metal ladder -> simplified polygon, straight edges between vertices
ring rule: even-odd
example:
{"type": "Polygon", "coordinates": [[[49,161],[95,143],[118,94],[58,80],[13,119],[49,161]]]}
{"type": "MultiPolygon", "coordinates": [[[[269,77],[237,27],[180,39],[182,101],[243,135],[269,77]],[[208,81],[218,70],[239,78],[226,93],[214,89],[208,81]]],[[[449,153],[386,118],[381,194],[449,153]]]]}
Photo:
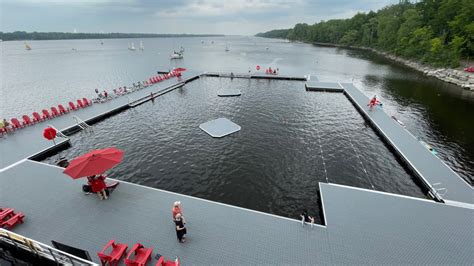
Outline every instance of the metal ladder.
{"type": "Polygon", "coordinates": [[[432,184],[432,187],[436,192],[439,196],[444,197],[446,194],[448,190],[448,189],[444,187],[438,188],[434,187],[437,186],[441,185],[441,182],[439,182],[437,183],[432,184]],[[439,192],[442,191],[442,193],[439,192]]]}
{"type": "Polygon", "coordinates": [[[91,129],[91,126],[89,125],[84,121],[77,116],[75,115],[74,114],[73,118],[78,126],[83,130],[91,129]]]}
{"type": "Polygon", "coordinates": [[[48,127],[50,127],[56,130],[56,136],[66,139],[68,139],[68,137],[59,130],[52,125],[50,124],[48,124],[48,127]]]}

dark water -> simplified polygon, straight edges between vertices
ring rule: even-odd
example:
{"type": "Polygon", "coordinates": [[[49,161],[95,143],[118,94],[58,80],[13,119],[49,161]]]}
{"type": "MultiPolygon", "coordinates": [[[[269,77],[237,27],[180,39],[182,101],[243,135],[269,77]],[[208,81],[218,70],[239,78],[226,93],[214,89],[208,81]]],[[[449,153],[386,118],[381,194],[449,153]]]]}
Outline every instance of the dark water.
{"type": "Polygon", "coordinates": [[[122,164],[110,171],[113,177],[163,189],[289,217],[296,217],[303,207],[314,213],[318,212],[318,182],[326,182],[323,163],[324,158],[329,182],[371,189],[372,185],[378,190],[419,197],[424,196],[411,177],[398,163],[343,94],[306,92],[303,82],[234,79],[204,78],[157,99],[154,104],[149,103],[111,118],[94,126],[94,134],[82,133],[72,137],[73,147],[57,155],[72,158],[92,149],[115,146],[125,151],[125,158],[122,164]],[[243,127],[241,131],[221,139],[214,139],[200,129],[199,124],[219,117],[226,117],[243,127]],[[242,97],[217,97],[217,90],[224,87],[241,89],[242,97]]]}

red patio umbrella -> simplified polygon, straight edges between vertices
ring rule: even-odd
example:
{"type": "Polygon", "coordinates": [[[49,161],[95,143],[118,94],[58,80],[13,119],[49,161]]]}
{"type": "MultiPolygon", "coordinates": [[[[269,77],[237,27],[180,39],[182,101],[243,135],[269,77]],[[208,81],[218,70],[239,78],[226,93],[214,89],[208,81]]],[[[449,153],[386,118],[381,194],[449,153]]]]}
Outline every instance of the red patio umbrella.
{"type": "Polygon", "coordinates": [[[181,72],[188,70],[185,68],[176,68],[172,71],[181,72]]]}
{"type": "Polygon", "coordinates": [[[73,179],[100,174],[118,164],[122,161],[123,155],[123,151],[113,147],[103,149],[95,150],[80,156],[72,160],[68,166],[64,171],[64,173],[72,177],[73,179]]]}

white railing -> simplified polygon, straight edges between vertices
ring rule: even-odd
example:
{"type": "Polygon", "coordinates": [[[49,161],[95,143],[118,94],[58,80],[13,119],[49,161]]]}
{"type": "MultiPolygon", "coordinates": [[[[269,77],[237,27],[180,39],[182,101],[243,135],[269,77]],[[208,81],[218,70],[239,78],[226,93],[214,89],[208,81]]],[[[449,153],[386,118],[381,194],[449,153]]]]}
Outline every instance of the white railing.
{"type": "Polygon", "coordinates": [[[98,266],[98,264],[78,257],[67,253],[42,243],[12,232],[2,228],[0,228],[0,242],[13,245],[16,249],[22,249],[27,252],[55,262],[59,265],[91,265],[98,266]]]}

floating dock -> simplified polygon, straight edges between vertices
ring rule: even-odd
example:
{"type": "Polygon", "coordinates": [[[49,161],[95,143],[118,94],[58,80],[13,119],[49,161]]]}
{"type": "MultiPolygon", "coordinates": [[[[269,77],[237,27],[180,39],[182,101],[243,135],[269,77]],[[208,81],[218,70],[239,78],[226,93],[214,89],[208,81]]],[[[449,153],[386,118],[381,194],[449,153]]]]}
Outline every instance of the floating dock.
{"type": "Polygon", "coordinates": [[[313,81],[309,81],[305,83],[305,87],[307,91],[315,91],[334,92],[343,92],[344,90],[344,88],[340,85],[342,84],[331,82],[325,82],[313,81]]]}
{"type": "MultiPolygon", "coordinates": [[[[259,264],[278,265],[362,264],[471,264],[474,259],[471,247],[473,238],[472,224],[473,210],[420,199],[331,184],[319,183],[326,226],[302,226],[300,221],[138,185],[122,182],[107,200],[100,201],[96,195],[86,195],[80,190],[84,180],[74,180],[62,173],[62,168],[28,160],[24,160],[16,166],[0,173],[0,203],[26,213],[25,223],[17,226],[13,231],[46,244],[53,240],[88,251],[94,261],[99,262],[96,253],[111,239],[130,246],[137,242],[153,249],[152,258],[158,253],[170,259],[179,257],[183,265],[255,265],[259,264]],[[188,230],[187,240],[185,244],[178,243],[171,215],[171,206],[176,199],[182,202],[188,230]]],[[[153,258],[151,265],[157,263],[153,258]]]]}
{"type": "Polygon", "coordinates": [[[173,79],[163,81],[159,83],[125,95],[113,98],[106,102],[94,104],[91,106],[69,112],[63,115],[23,128],[19,129],[0,138],[0,170],[16,162],[26,158],[36,158],[42,154],[46,154],[60,150],[67,146],[69,139],[65,138],[56,138],[56,144],[43,138],[42,133],[44,129],[50,125],[54,127],[66,135],[68,135],[81,130],[73,116],[75,116],[88,124],[94,124],[115,114],[137,106],[151,100],[151,94],[155,98],[183,86],[187,83],[198,78],[200,75],[194,75],[189,78],[178,82],[173,79]]]}
{"type": "MultiPolygon", "coordinates": [[[[369,99],[350,83],[307,83],[305,87],[342,91],[387,143],[423,182],[437,201],[428,200],[327,183],[318,183],[325,226],[302,226],[300,221],[121,181],[120,185],[107,200],[101,201],[94,195],[84,195],[81,190],[84,180],[73,180],[62,173],[62,168],[26,159],[37,156],[68,143],[67,137],[54,146],[42,138],[42,131],[49,123],[67,134],[78,130],[72,118],[74,114],[89,124],[166,93],[202,76],[211,76],[207,73],[192,76],[181,83],[173,83],[169,80],[102,104],[98,104],[17,131],[0,140],[0,202],[3,206],[12,207],[26,214],[25,223],[14,228],[15,232],[47,244],[52,240],[87,250],[95,262],[99,262],[96,254],[111,238],[130,246],[137,242],[154,249],[152,258],[159,253],[170,259],[178,255],[183,265],[198,264],[210,265],[265,264],[277,265],[286,264],[442,264],[471,265],[474,260],[472,220],[474,216],[474,199],[472,187],[417,141],[415,137],[380,109],[370,112],[366,105],[369,99]],[[183,244],[178,243],[171,217],[171,205],[177,199],[183,203],[188,232],[188,241],[183,244]]],[[[302,80],[298,76],[288,80],[302,80]]]]}
{"type": "Polygon", "coordinates": [[[344,89],[344,93],[366,119],[370,122],[377,132],[379,132],[384,140],[393,148],[400,157],[409,167],[423,182],[429,189],[432,196],[438,200],[447,203],[455,205],[463,205],[474,209],[474,190],[469,184],[450,168],[440,159],[434,155],[427,149],[411,134],[388,115],[381,109],[377,107],[373,111],[369,111],[367,104],[370,100],[364,94],[351,83],[341,83],[344,89]]]}

